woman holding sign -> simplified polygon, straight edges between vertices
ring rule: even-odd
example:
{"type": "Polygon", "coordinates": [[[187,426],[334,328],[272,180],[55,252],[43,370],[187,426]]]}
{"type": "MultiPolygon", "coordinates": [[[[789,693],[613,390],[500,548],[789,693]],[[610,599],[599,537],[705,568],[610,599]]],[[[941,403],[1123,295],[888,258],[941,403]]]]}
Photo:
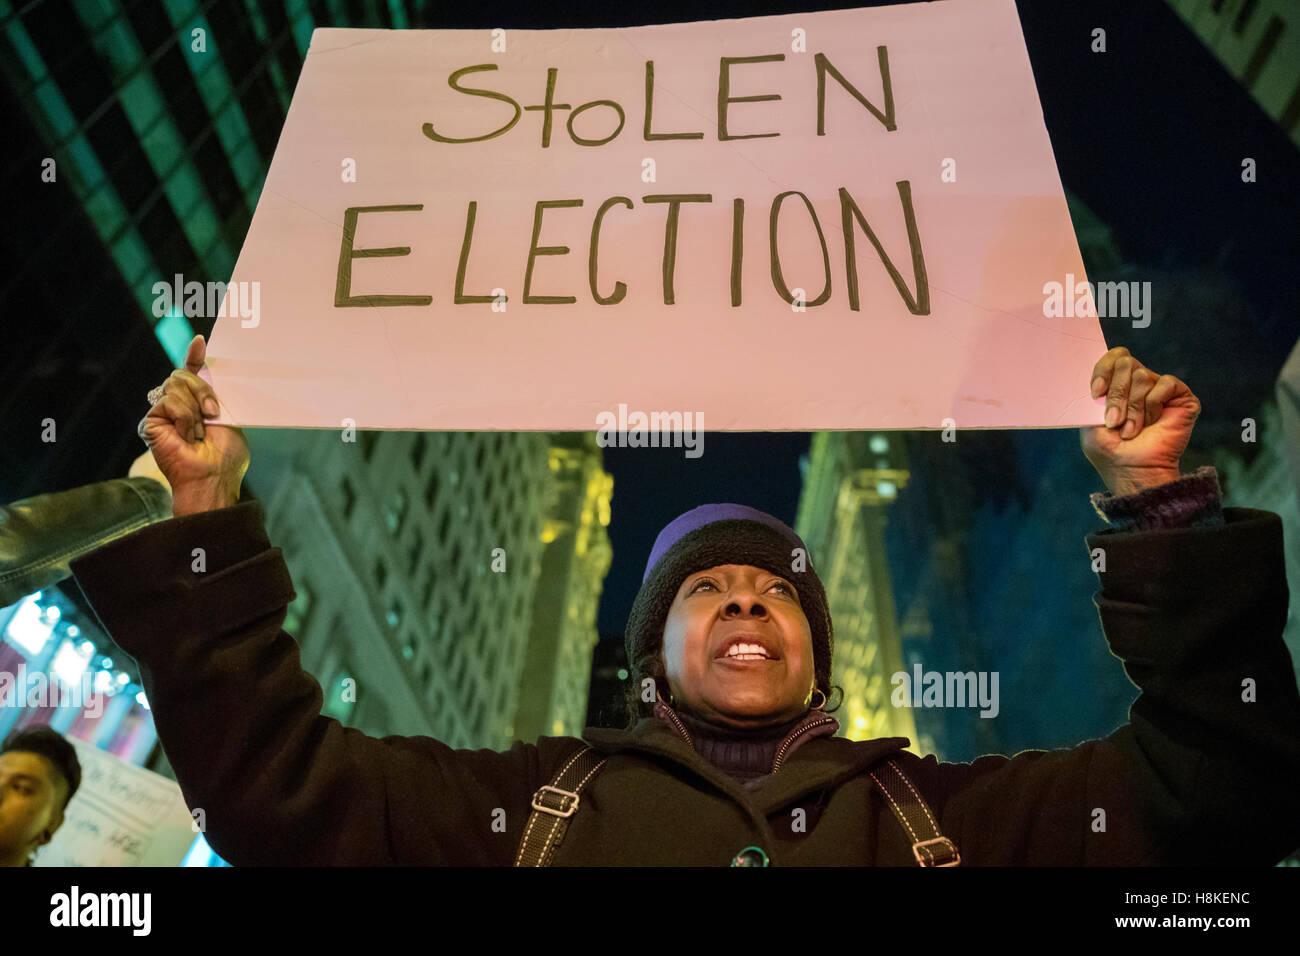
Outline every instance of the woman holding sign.
{"type": "Polygon", "coordinates": [[[950,764],[905,752],[906,737],[849,742],[825,706],[832,697],[832,624],[817,572],[790,557],[804,546],[795,532],[773,517],[741,505],[704,505],[670,522],[655,542],[626,632],[638,716],[627,730],[588,729],[582,739],[548,736],[503,752],[455,750],[430,737],[371,738],[320,715],[322,690],[300,666],[297,645],[281,628],[294,591],[280,552],[269,543],[258,503],[237,501],[250,453],[239,428],[203,425],[219,399],[200,377],[205,344],[196,336],[185,363],[163,386],[139,430],[173,490],[174,516],[73,561],[73,572],[115,640],[139,660],[161,740],[189,802],[206,810],[208,842],[233,864],[552,864],[828,865],[1273,864],[1300,845],[1292,782],[1300,776],[1300,700],[1281,633],[1287,610],[1280,518],[1268,512],[1221,507],[1213,468],[1182,477],[1178,466],[1201,406],[1183,381],[1148,370],[1122,347],[1106,352],[1094,367],[1093,396],[1107,396],[1107,424],[1081,430],[1082,448],[1110,490],[1093,501],[1111,527],[1087,538],[1088,550],[1105,558],[1097,604],[1108,643],[1142,691],[1127,723],[1108,737],[1069,748],[950,764]],[[206,552],[206,570],[192,570],[193,549],[206,552]]]}

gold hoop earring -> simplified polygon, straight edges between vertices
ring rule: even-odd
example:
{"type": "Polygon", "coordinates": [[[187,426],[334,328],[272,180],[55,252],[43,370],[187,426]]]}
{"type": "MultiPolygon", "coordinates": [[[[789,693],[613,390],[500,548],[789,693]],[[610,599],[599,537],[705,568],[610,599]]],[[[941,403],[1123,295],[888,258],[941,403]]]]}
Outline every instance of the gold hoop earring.
{"type": "Polygon", "coordinates": [[[810,710],[822,710],[827,702],[827,696],[818,688],[814,688],[813,694],[820,694],[822,698],[820,704],[811,707],[810,710]]]}

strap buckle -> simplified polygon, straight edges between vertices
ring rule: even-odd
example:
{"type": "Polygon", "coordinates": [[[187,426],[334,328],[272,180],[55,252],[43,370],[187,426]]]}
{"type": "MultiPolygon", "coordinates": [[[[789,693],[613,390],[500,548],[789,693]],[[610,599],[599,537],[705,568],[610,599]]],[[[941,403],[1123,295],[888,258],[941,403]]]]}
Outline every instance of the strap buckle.
{"type": "Polygon", "coordinates": [[[531,806],[535,809],[563,819],[571,817],[578,810],[580,799],[578,793],[564,790],[552,785],[544,785],[534,794],[531,806]],[[561,805],[557,808],[544,805],[539,801],[547,791],[559,796],[561,805]],[[571,806],[566,802],[572,800],[571,806]]]}
{"type": "Polygon", "coordinates": [[[946,837],[941,837],[920,841],[913,844],[913,853],[919,865],[923,866],[938,867],[957,866],[960,862],[960,855],[955,845],[946,837]],[[919,848],[931,846],[939,843],[948,852],[937,855],[953,857],[947,862],[939,863],[933,862],[936,855],[933,851],[928,852],[929,859],[923,858],[919,848]]]}

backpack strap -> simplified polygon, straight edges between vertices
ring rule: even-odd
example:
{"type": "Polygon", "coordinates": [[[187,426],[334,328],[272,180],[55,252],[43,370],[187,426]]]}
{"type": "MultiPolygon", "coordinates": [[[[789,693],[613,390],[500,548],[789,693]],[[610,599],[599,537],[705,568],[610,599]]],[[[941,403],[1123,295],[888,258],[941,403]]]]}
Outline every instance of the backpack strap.
{"type": "Polygon", "coordinates": [[[564,765],[551,783],[538,789],[531,800],[532,812],[527,822],[514,866],[547,867],[567,828],[570,819],[580,806],[579,794],[607,759],[599,757],[593,748],[585,745],[564,765]]]}
{"type": "MultiPolygon", "coordinates": [[[[531,813],[522,838],[515,865],[535,867],[548,866],[567,829],[570,819],[580,806],[580,793],[608,758],[599,758],[592,747],[584,746],[559,771],[551,784],[543,786],[534,794],[531,813]]],[[[890,809],[911,838],[913,855],[920,866],[956,866],[960,864],[960,854],[955,844],[941,834],[929,807],[907,777],[893,760],[885,759],[868,769],[868,773],[885,797],[890,809]]]]}
{"type": "Polygon", "coordinates": [[[868,768],[868,773],[884,795],[892,811],[911,839],[913,855],[920,866],[956,866],[960,864],[960,855],[955,844],[941,834],[928,806],[910,781],[893,760],[885,759],[868,768]]]}

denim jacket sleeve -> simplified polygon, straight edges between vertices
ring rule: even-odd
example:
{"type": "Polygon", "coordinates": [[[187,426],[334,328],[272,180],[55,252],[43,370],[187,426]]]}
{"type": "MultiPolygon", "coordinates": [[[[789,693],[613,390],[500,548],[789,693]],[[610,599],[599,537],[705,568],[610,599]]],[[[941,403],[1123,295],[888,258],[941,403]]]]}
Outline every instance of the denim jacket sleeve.
{"type": "Polygon", "coordinates": [[[70,576],[70,561],[124,535],[171,516],[171,499],[165,486],[148,477],[132,477],[89,484],[61,492],[44,494],[0,506],[0,607],[5,607],[31,593],[53,585],[70,576]]]}

